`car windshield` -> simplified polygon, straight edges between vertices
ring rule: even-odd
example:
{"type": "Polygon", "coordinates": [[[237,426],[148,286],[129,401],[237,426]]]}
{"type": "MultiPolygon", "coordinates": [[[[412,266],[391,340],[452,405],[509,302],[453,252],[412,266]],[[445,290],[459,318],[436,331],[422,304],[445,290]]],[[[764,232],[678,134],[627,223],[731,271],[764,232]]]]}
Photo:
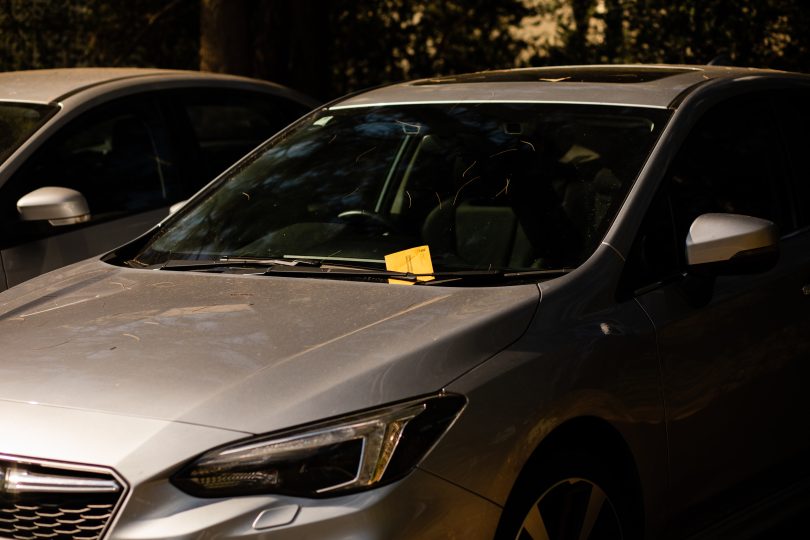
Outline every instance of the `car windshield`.
{"type": "Polygon", "coordinates": [[[35,104],[5,102],[0,104],[0,162],[2,162],[24,141],[35,131],[57,110],[56,106],[35,104]]]}
{"type": "Polygon", "coordinates": [[[521,271],[572,268],[584,261],[596,248],[642,166],[670,113],[661,109],[608,106],[525,103],[454,103],[332,108],[316,112],[253,153],[169,221],[144,246],[130,262],[148,267],[179,259],[218,260],[225,258],[281,258],[350,262],[355,266],[384,267],[386,254],[427,245],[434,271],[497,270],[521,271]]]}

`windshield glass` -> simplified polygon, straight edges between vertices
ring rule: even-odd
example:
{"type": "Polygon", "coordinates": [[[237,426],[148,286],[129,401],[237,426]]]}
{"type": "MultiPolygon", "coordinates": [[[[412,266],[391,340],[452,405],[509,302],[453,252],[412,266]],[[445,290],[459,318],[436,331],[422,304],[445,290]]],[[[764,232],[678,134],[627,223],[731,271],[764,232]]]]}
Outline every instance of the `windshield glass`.
{"type": "Polygon", "coordinates": [[[13,151],[35,131],[57,110],[56,106],[19,103],[7,103],[0,103],[0,162],[4,161],[13,151]]]}
{"type": "Polygon", "coordinates": [[[150,266],[178,259],[219,259],[225,257],[285,258],[348,261],[357,264],[382,267],[386,255],[405,249],[428,245],[434,271],[475,270],[538,270],[576,267],[594,251],[637,175],[669,114],[666,110],[608,106],[508,103],[453,103],[322,109],[258,150],[159,231],[134,258],[133,263],[150,266]]]}

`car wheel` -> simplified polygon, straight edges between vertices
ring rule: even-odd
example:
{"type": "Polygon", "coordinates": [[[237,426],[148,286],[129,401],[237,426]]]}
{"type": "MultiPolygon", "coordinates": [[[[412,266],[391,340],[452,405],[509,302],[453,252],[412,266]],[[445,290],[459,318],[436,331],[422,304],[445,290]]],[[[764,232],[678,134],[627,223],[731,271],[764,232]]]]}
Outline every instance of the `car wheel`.
{"type": "Polygon", "coordinates": [[[627,540],[636,538],[637,521],[633,511],[631,489],[623,488],[619,478],[609,467],[597,465],[598,461],[590,460],[584,456],[576,458],[569,455],[541,461],[538,466],[530,466],[521,476],[504,510],[496,539],[504,540],[627,540]]]}

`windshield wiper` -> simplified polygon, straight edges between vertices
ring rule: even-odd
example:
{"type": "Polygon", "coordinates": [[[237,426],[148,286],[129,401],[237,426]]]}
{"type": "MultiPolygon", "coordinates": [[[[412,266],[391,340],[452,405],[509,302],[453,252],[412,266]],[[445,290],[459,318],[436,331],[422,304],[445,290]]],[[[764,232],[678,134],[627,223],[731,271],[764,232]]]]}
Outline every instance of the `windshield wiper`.
{"type": "Polygon", "coordinates": [[[304,266],[319,267],[319,263],[303,260],[272,258],[230,257],[223,257],[219,259],[170,259],[153,267],[154,269],[163,270],[212,270],[232,268],[264,268],[277,265],[286,266],[304,266]]]}
{"type": "Polygon", "coordinates": [[[357,266],[304,259],[233,257],[223,257],[215,260],[173,259],[165,261],[154,268],[159,270],[192,271],[224,271],[232,269],[261,270],[253,273],[261,275],[280,274],[288,275],[317,274],[345,275],[349,276],[364,275],[370,275],[416,281],[415,274],[391,271],[364,266],[357,266]]]}
{"type": "Polygon", "coordinates": [[[573,270],[568,268],[541,270],[518,271],[496,270],[475,270],[445,271],[423,274],[418,274],[363,267],[354,267],[339,265],[324,265],[320,267],[303,267],[287,266],[283,267],[271,266],[262,275],[302,276],[326,278],[353,278],[392,279],[411,282],[418,285],[429,286],[456,286],[525,283],[533,282],[562,276],[573,270]]]}
{"type": "Polygon", "coordinates": [[[570,272],[574,268],[561,268],[559,269],[527,270],[523,271],[505,270],[473,270],[438,272],[429,275],[435,278],[429,281],[417,281],[418,285],[434,286],[477,285],[475,284],[488,285],[499,283],[509,283],[532,282],[559,277],[570,272]]]}
{"type": "Polygon", "coordinates": [[[217,260],[192,260],[188,259],[168,260],[156,268],[160,270],[191,271],[219,271],[224,272],[230,269],[239,269],[255,275],[266,275],[326,278],[338,279],[343,278],[368,278],[376,280],[394,279],[427,286],[445,285],[449,286],[504,283],[529,282],[557,277],[570,272],[570,268],[540,270],[512,271],[508,270],[472,270],[442,271],[424,274],[394,271],[366,266],[357,266],[305,259],[234,257],[224,257],[217,260]]]}

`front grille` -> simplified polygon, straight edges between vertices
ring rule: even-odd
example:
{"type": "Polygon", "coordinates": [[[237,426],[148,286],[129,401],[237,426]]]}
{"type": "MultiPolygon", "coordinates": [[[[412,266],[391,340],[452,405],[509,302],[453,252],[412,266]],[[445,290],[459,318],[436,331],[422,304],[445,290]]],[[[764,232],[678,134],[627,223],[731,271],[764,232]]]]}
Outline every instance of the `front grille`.
{"type": "Polygon", "coordinates": [[[112,474],[102,469],[29,461],[0,455],[0,538],[19,540],[51,539],[56,540],[100,540],[105,533],[124,492],[124,484],[112,474]]]}

